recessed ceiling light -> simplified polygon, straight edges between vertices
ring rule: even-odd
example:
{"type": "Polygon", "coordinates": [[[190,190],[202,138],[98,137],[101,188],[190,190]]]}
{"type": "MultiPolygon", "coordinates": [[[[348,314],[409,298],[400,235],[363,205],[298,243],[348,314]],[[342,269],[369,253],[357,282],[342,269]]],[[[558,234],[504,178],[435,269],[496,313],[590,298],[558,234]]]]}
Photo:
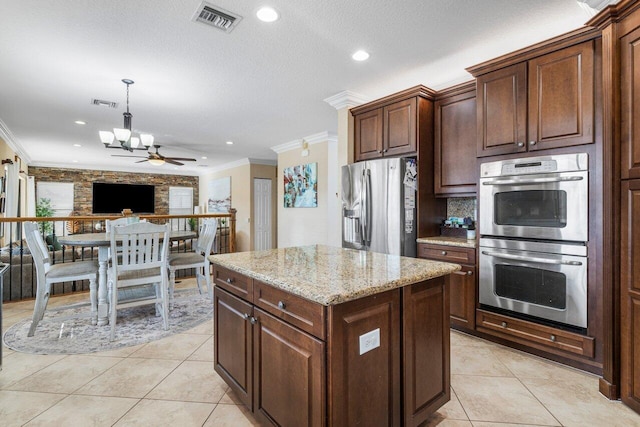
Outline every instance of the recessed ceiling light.
{"type": "Polygon", "coordinates": [[[202,156],[201,159],[207,159],[207,157],[206,156],[202,156]]]}
{"type": "Polygon", "coordinates": [[[71,162],[75,163],[78,163],[78,160],[74,160],[71,162]]]}
{"type": "Polygon", "coordinates": [[[79,144],[75,143],[77,144],[73,144],[74,147],[80,147],[83,145],[79,144]]]}
{"type": "Polygon", "coordinates": [[[369,53],[363,50],[359,50],[353,54],[352,57],[354,60],[359,61],[364,61],[366,60],[370,57],[369,53]]]}
{"type": "Polygon", "coordinates": [[[81,125],[86,125],[86,122],[81,120],[77,120],[73,122],[76,124],[81,125]]]}
{"type": "Polygon", "coordinates": [[[256,14],[258,18],[259,19],[264,22],[272,22],[276,21],[279,17],[277,11],[270,7],[262,7],[262,8],[258,10],[256,14]]]}
{"type": "Polygon", "coordinates": [[[229,145],[233,145],[234,144],[233,141],[226,141],[226,144],[229,145]]]}

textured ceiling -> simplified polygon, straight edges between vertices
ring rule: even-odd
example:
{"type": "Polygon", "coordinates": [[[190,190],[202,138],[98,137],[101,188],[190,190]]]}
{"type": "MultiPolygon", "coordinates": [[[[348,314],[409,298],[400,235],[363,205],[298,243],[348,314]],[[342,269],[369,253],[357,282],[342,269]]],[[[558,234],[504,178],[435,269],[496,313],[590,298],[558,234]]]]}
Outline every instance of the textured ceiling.
{"type": "Polygon", "coordinates": [[[590,17],[574,0],[347,0],[246,1],[214,0],[210,2],[244,17],[230,34],[192,21],[200,0],[110,1],[74,0],[0,0],[0,136],[5,136],[30,165],[190,174],[202,174],[242,158],[276,160],[272,147],[321,132],[336,132],[337,112],[323,100],[346,89],[373,99],[419,84],[438,90],[470,79],[464,68],[577,28],[590,17]],[[128,154],[119,150],[106,150],[99,141],[98,131],[121,126],[126,94],[122,78],[133,79],[129,97],[134,131],[153,133],[165,156],[196,157],[198,161],[178,168],[168,165],[158,167],[110,154],[128,154]],[[270,25],[256,20],[255,11],[267,2],[279,11],[281,18],[270,25]],[[368,49],[372,58],[360,64],[349,57],[356,49],[368,49]],[[90,105],[92,98],[119,102],[117,110],[90,105]],[[84,126],[74,124],[75,119],[87,122],[84,126]]]}

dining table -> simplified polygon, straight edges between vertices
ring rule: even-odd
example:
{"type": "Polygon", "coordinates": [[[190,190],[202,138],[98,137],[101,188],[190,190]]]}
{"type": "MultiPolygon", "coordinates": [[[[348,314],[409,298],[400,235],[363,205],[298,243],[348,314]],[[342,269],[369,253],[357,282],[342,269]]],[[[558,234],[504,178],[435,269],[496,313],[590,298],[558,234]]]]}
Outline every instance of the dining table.
{"type": "MultiPolygon", "coordinates": [[[[110,233],[106,232],[98,232],[96,233],[87,233],[73,234],[57,237],[59,243],[63,245],[75,247],[97,247],[99,268],[98,277],[98,289],[97,296],[98,314],[97,325],[103,326],[108,324],[109,302],[107,296],[108,292],[107,279],[107,271],[109,258],[110,238],[110,233]]],[[[194,231],[182,230],[170,230],[169,240],[176,241],[187,240],[198,236],[194,231]]]]}

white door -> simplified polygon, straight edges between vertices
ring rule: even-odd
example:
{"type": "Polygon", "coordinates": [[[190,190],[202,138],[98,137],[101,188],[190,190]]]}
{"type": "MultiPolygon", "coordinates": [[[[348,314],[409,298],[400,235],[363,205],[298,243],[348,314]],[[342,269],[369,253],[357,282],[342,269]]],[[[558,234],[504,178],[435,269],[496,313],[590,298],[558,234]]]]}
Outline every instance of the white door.
{"type": "MultiPolygon", "coordinates": [[[[169,187],[169,215],[188,215],[193,213],[193,188],[189,187],[169,187]]],[[[171,221],[172,226],[172,230],[183,230],[187,229],[186,220],[185,218],[181,218],[176,221],[175,219],[171,221]]]]}
{"type": "Polygon", "coordinates": [[[271,179],[254,178],[254,250],[263,250],[272,248],[271,223],[271,193],[272,183],[271,179]]]}

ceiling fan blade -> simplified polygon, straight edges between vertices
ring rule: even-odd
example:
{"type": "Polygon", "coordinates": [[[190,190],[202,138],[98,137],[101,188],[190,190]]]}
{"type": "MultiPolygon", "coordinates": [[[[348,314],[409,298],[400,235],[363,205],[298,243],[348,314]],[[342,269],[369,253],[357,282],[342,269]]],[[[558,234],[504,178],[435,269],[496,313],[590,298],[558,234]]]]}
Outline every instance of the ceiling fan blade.
{"type": "Polygon", "coordinates": [[[176,161],[172,158],[167,158],[165,157],[164,159],[166,163],[167,163],[180,166],[184,165],[183,163],[176,161]]]}
{"type": "Polygon", "coordinates": [[[143,160],[137,161],[134,163],[140,163],[145,162],[149,160],[150,159],[146,158],[143,160]]]}
{"type": "Polygon", "coordinates": [[[165,161],[168,158],[170,159],[182,161],[196,161],[196,159],[190,158],[171,157],[166,157],[165,156],[165,161]]]}

